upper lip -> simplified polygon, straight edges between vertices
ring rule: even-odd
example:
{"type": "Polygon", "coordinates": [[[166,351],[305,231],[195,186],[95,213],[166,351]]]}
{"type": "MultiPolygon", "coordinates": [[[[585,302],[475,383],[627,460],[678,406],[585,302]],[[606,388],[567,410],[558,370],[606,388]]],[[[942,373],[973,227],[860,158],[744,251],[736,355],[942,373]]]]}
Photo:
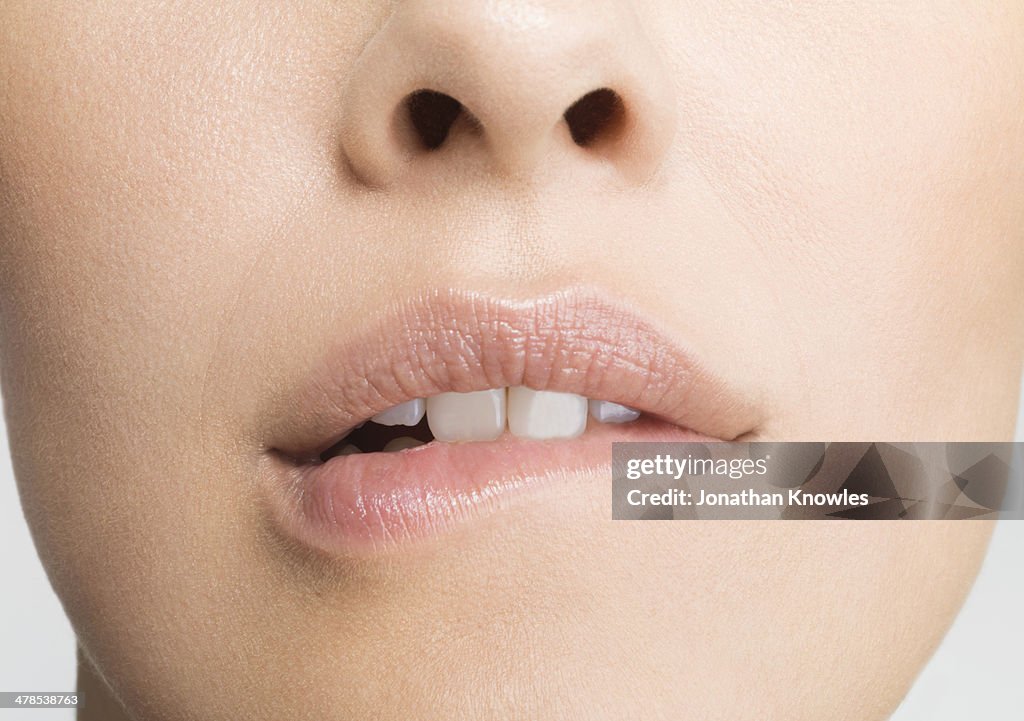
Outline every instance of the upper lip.
{"type": "Polygon", "coordinates": [[[463,392],[522,385],[538,390],[569,392],[628,405],[657,418],[710,437],[729,440],[750,434],[760,421],[756,406],[702,363],[695,354],[629,306],[587,289],[570,289],[531,299],[497,298],[478,293],[451,290],[437,291],[399,301],[368,322],[362,332],[335,342],[281,415],[270,426],[267,447],[299,462],[313,461],[318,454],[375,414],[405,401],[451,391],[463,392]]]}

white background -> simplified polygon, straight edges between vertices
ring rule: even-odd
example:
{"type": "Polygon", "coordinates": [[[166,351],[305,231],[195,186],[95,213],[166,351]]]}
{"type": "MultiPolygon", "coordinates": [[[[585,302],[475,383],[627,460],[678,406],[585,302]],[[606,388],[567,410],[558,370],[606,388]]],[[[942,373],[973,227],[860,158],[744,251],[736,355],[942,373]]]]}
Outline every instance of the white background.
{"type": "MultiPolygon", "coordinates": [[[[1024,521],[999,522],[979,578],[963,610],[941,646],[896,714],[892,721],[941,721],[1021,719],[1022,715],[1021,687],[1024,664],[1024,628],[1020,613],[1024,606],[1024,521]]],[[[74,690],[75,676],[73,633],[37,559],[20,507],[7,452],[7,437],[0,416],[0,543],[3,550],[3,577],[7,579],[0,593],[0,690],[57,692],[74,690]]],[[[0,710],[0,720],[28,718],[33,721],[72,721],[73,710],[0,710]]],[[[1022,387],[1017,439],[1024,441],[1024,391],[1022,387]]]]}

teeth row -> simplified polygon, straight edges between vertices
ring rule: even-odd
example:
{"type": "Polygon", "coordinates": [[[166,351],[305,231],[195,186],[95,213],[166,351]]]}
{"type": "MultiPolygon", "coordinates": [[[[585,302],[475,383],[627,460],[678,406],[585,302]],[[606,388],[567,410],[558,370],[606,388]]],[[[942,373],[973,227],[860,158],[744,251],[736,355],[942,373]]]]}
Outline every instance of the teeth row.
{"type": "MultiPolygon", "coordinates": [[[[578,437],[585,430],[588,411],[598,421],[604,423],[626,423],[637,419],[640,413],[634,409],[608,401],[590,400],[576,394],[533,390],[523,386],[466,393],[445,393],[425,399],[415,399],[395,406],[371,418],[374,423],[389,426],[415,426],[426,416],[429,428],[436,439],[445,442],[487,441],[497,439],[507,427],[517,437],[540,440],[578,437]]],[[[383,450],[399,450],[421,444],[411,438],[403,437],[392,440],[383,450]]],[[[348,452],[359,452],[354,446],[350,446],[348,452]]]]}

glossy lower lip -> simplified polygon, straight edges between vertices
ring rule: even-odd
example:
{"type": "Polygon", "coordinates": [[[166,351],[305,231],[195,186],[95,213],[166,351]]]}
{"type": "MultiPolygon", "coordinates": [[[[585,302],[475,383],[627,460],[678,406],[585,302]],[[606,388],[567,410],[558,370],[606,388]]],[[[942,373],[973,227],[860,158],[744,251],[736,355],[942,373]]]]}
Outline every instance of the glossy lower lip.
{"type": "Polygon", "coordinates": [[[281,410],[268,425],[265,444],[270,465],[266,486],[272,515],[283,532],[309,547],[335,555],[378,551],[441,533],[501,506],[516,493],[546,479],[610,469],[612,440],[731,440],[751,432],[760,422],[759,412],[750,402],[655,324],[626,306],[577,289],[529,300],[498,299],[477,294],[444,291],[398,302],[365,323],[363,330],[328,348],[324,358],[295,394],[278,399],[281,410]],[[433,444],[397,453],[371,453],[319,461],[318,454],[370,416],[411,398],[520,385],[572,393],[633,406],[646,414],[639,422],[623,425],[592,424],[581,438],[561,441],[525,441],[506,435],[493,443],[433,444]]]}
{"type": "Polygon", "coordinates": [[[620,425],[591,423],[585,435],[571,440],[536,441],[516,438],[507,433],[496,441],[459,444],[434,442],[400,452],[339,456],[322,463],[294,464],[283,458],[274,459],[275,473],[291,491],[288,502],[275,504],[277,521],[289,534],[307,546],[335,555],[363,556],[390,550],[407,543],[439,536],[481,516],[507,507],[517,496],[542,483],[562,482],[584,472],[610,484],[612,441],[684,441],[707,442],[717,440],[659,421],[644,417],[633,423],[620,425]]]}

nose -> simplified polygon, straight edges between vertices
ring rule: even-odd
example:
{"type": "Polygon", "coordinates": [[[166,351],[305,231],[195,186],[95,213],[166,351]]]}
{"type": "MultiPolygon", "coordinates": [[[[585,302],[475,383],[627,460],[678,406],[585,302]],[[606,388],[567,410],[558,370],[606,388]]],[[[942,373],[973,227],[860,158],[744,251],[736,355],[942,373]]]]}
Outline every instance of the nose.
{"type": "Polygon", "coordinates": [[[446,164],[481,163],[490,174],[521,177],[536,173],[553,154],[569,151],[578,162],[605,162],[633,182],[644,182],[659,165],[676,127],[676,109],[670,80],[630,3],[601,0],[408,0],[401,2],[359,55],[343,94],[341,143],[345,160],[357,179],[372,186],[385,186],[441,157],[446,164]]]}

